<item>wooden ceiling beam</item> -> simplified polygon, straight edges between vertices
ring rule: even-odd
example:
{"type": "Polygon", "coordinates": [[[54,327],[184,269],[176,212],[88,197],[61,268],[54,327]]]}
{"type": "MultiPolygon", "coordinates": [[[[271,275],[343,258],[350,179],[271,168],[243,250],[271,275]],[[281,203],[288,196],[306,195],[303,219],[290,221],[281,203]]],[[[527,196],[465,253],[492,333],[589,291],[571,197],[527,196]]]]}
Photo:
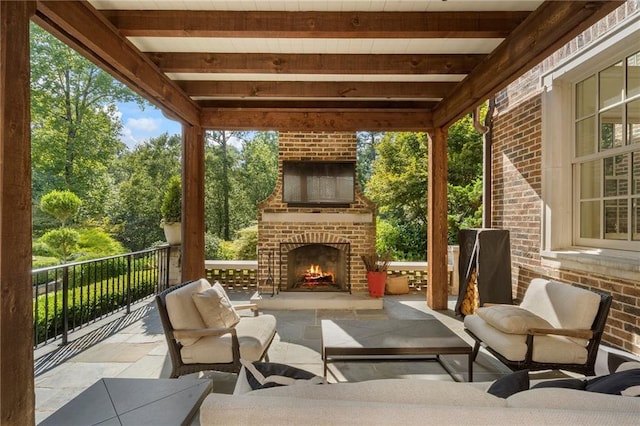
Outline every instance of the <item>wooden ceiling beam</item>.
{"type": "Polygon", "coordinates": [[[452,55],[442,54],[426,55],[408,54],[299,54],[253,53],[193,53],[171,52],[167,53],[151,52],[147,54],[163,72],[172,73],[261,73],[294,74],[468,74],[487,55],[469,54],[456,54],[452,55]]]}
{"type": "Polygon", "coordinates": [[[305,98],[415,98],[441,99],[451,92],[457,83],[450,82],[336,82],[282,81],[206,81],[180,80],[175,82],[190,96],[200,97],[253,98],[282,97],[305,98]]]}
{"type": "Polygon", "coordinates": [[[430,112],[411,110],[385,111],[369,111],[365,110],[343,111],[334,111],[326,109],[299,110],[295,109],[250,109],[228,108],[202,108],[201,121],[203,128],[210,129],[241,130],[315,131],[427,131],[433,127],[430,112]]]}
{"type": "Polygon", "coordinates": [[[158,69],[156,65],[140,52],[125,38],[119,34],[116,28],[88,3],[83,1],[38,1],[36,14],[33,19],[37,23],[139,94],[162,109],[165,113],[190,125],[198,124],[199,116],[199,108],[179,87],[158,69]]]}
{"type": "Polygon", "coordinates": [[[512,82],[573,38],[621,5],[624,1],[602,1],[546,1],[535,11],[474,70],[460,83],[458,87],[435,108],[433,119],[436,127],[445,127],[450,125],[462,116],[512,82]]]}
{"type": "Polygon", "coordinates": [[[408,111],[430,112],[438,103],[434,101],[394,100],[361,100],[357,99],[343,100],[310,100],[306,99],[294,100],[289,99],[283,100],[264,100],[260,99],[244,100],[240,99],[222,100],[202,100],[197,103],[203,108],[224,108],[278,110],[284,111],[313,110],[351,111],[358,110],[362,112],[375,112],[384,111],[395,112],[399,110],[408,111]]]}
{"type": "Polygon", "coordinates": [[[515,11],[493,12],[280,12],[258,11],[193,11],[171,10],[103,10],[104,15],[117,27],[124,36],[149,37],[237,37],[312,38],[504,38],[526,18],[528,12],[515,11]]]}

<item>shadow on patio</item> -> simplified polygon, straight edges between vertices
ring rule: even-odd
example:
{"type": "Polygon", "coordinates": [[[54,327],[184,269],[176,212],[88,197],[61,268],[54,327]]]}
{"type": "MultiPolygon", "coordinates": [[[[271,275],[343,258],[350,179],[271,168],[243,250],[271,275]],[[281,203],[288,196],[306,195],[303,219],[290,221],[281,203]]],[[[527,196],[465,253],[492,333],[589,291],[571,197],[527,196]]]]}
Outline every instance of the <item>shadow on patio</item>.
{"type": "MultiPolygon", "coordinates": [[[[51,345],[35,352],[36,422],[40,422],[99,379],[107,377],[134,378],[169,378],[170,362],[160,321],[153,299],[136,306],[129,315],[116,319],[110,318],[108,323],[94,325],[75,335],[70,343],[64,347],[51,345]]],[[[383,310],[309,310],[267,311],[277,317],[278,333],[269,352],[271,361],[293,365],[322,375],[320,324],[321,319],[415,319],[436,317],[470,344],[472,340],[463,331],[463,323],[453,316],[454,299],[450,298],[448,311],[438,312],[430,310],[425,303],[424,294],[410,294],[401,296],[385,296],[383,310]]],[[[431,380],[452,381],[451,377],[438,363],[417,360],[409,362],[386,362],[332,363],[329,368],[328,378],[330,382],[345,381],[351,382],[384,378],[421,378],[431,380]]],[[[491,381],[509,372],[507,368],[482,350],[474,365],[474,381],[491,381]]],[[[182,377],[208,377],[213,379],[213,392],[231,393],[235,384],[236,376],[232,374],[212,373],[196,374],[182,377]]],[[[456,374],[461,375],[467,373],[467,357],[463,355],[444,355],[456,374]]],[[[247,302],[251,293],[230,292],[233,302],[247,302]]]]}

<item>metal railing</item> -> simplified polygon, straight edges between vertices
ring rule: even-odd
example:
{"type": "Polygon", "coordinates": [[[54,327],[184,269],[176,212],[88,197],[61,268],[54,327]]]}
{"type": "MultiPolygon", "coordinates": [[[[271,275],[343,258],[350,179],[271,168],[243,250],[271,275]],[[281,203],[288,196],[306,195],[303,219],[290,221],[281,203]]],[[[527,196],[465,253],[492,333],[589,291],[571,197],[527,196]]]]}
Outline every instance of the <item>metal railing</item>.
{"type": "Polygon", "coordinates": [[[69,333],[123,310],[129,313],[132,304],[163,290],[169,281],[169,246],[157,248],[103,258],[36,269],[32,271],[34,322],[34,349],[60,339],[63,346],[67,343],[69,333]]]}

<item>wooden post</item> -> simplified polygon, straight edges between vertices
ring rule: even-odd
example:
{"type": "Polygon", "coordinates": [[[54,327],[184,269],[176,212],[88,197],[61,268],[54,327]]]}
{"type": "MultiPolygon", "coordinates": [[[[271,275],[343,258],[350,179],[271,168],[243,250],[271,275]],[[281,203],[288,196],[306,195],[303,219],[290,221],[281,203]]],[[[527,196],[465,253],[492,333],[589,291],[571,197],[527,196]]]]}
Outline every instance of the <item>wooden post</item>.
{"type": "Polygon", "coordinates": [[[33,329],[33,297],[31,281],[31,218],[30,95],[29,20],[35,11],[35,2],[0,1],[0,425],[34,425],[35,419],[33,329]]]}
{"type": "Polygon", "coordinates": [[[427,249],[428,273],[427,302],[429,307],[436,310],[445,310],[448,306],[448,257],[447,234],[448,229],[447,216],[447,129],[436,128],[429,135],[428,160],[428,186],[427,249]]]}
{"type": "Polygon", "coordinates": [[[205,213],[204,200],[204,133],[202,127],[183,125],[183,153],[182,176],[182,282],[205,277],[204,235],[205,231],[204,220],[205,213]]]}

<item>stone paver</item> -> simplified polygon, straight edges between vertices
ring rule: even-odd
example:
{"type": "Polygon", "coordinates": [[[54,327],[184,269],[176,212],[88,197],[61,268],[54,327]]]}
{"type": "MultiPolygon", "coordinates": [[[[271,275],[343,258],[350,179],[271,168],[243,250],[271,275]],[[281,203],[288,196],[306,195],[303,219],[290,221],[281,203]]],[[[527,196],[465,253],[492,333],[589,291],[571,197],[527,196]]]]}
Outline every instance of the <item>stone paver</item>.
{"type": "MultiPolygon", "coordinates": [[[[55,365],[55,351],[49,355],[53,364],[35,377],[36,395],[36,421],[39,422],[101,378],[112,377],[141,378],[169,378],[170,363],[163,332],[154,304],[151,300],[138,319],[127,326],[104,337],[58,365],[55,365]]],[[[464,333],[461,321],[449,313],[433,312],[427,306],[423,296],[425,295],[384,296],[384,310],[316,310],[270,311],[278,320],[278,333],[269,352],[270,361],[289,364],[322,375],[320,332],[320,320],[325,319],[379,319],[392,318],[417,319],[435,316],[471,343],[471,339],[464,333]]],[[[411,362],[387,362],[331,363],[328,380],[333,381],[358,381],[383,378],[418,378],[432,380],[452,380],[445,370],[434,362],[415,361],[411,362]]],[[[493,380],[510,371],[492,357],[481,351],[474,369],[474,381],[493,380]]],[[[214,392],[231,393],[235,384],[235,375],[216,372],[192,374],[184,377],[208,377],[213,379],[214,392]]],[[[466,356],[448,356],[448,362],[460,373],[466,372],[466,356]]],[[[248,295],[231,295],[231,299],[240,302],[248,300],[248,295]]]]}

